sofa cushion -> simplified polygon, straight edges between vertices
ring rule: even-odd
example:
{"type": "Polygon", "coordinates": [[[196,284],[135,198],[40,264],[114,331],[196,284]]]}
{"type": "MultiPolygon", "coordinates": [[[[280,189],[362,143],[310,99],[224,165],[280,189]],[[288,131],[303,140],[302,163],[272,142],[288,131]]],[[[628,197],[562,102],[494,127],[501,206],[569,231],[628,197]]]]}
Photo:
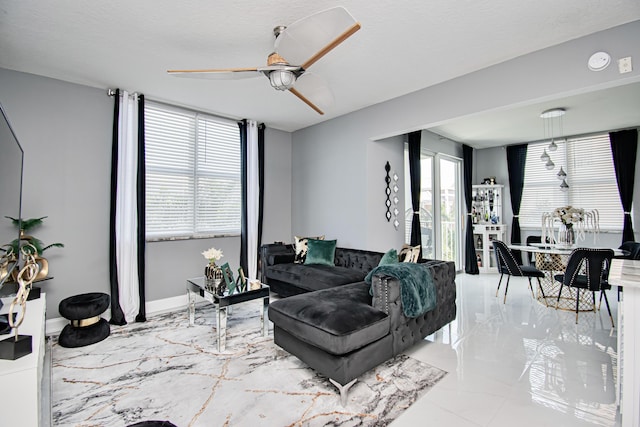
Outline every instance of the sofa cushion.
{"type": "Polygon", "coordinates": [[[308,239],[323,240],[325,236],[323,234],[322,236],[312,237],[308,237],[294,236],[294,245],[295,255],[294,262],[302,264],[305,260],[308,248],[308,239]]]}
{"type": "Polygon", "coordinates": [[[410,262],[417,263],[419,259],[420,251],[420,245],[412,246],[405,244],[404,243],[399,254],[399,262],[410,262]]]}
{"type": "Polygon", "coordinates": [[[266,268],[267,278],[276,280],[292,284],[300,288],[310,291],[318,290],[363,281],[366,274],[367,273],[359,270],[344,267],[315,264],[307,265],[291,263],[287,264],[275,264],[266,268]]]}
{"type": "Polygon", "coordinates": [[[385,265],[397,263],[399,262],[398,254],[396,249],[392,248],[385,253],[380,260],[379,264],[377,265],[385,265]]]}
{"type": "Polygon", "coordinates": [[[336,288],[327,289],[311,293],[302,294],[275,301],[269,305],[269,318],[276,325],[301,340],[332,354],[339,355],[350,353],[383,337],[389,333],[390,325],[389,317],[382,311],[371,306],[371,298],[368,287],[363,282],[359,282],[336,288]]]}
{"type": "Polygon", "coordinates": [[[319,264],[331,266],[334,266],[335,253],[337,241],[335,240],[324,240],[308,239],[307,245],[308,247],[306,258],[304,262],[305,265],[314,264],[319,264]]]}

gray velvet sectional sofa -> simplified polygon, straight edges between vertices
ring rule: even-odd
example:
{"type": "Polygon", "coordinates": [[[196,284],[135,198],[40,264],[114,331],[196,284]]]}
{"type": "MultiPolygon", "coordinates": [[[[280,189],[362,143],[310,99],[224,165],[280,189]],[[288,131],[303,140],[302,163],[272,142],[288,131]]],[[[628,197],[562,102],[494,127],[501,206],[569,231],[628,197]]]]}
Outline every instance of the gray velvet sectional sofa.
{"type": "Polygon", "coordinates": [[[402,304],[400,279],[388,275],[373,274],[369,284],[363,281],[366,274],[378,265],[383,253],[336,248],[336,269],[332,270],[331,266],[317,266],[300,264],[275,267],[279,264],[294,264],[285,245],[265,245],[261,258],[264,281],[282,296],[282,292],[291,296],[272,302],[269,308],[269,319],[274,323],[274,342],[329,379],[340,391],[342,403],[346,404],[348,390],[360,375],[407,349],[455,319],[456,307],[455,263],[443,261],[425,261],[416,267],[426,269],[435,287],[436,299],[435,308],[415,317],[406,317],[402,304]],[[355,282],[344,283],[352,274],[355,282]],[[338,281],[331,287],[331,277],[338,281]],[[344,269],[355,270],[347,274],[344,269]]]}
{"type": "Polygon", "coordinates": [[[294,263],[295,253],[292,244],[268,244],[262,246],[260,255],[261,265],[261,282],[270,286],[271,291],[284,297],[363,281],[367,273],[377,266],[383,254],[378,252],[336,247],[334,265],[330,266],[324,265],[309,265],[294,263]]]}

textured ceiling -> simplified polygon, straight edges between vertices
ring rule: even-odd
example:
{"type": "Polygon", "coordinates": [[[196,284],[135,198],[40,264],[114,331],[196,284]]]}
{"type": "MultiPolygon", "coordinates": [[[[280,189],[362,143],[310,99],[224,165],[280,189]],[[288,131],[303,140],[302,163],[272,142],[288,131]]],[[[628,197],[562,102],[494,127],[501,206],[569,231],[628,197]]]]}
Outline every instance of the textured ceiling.
{"type": "Polygon", "coordinates": [[[230,117],[255,119],[275,128],[292,131],[541,49],[618,25],[640,19],[640,2],[636,0],[553,0],[519,1],[508,0],[410,1],[397,2],[368,0],[296,2],[289,0],[251,1],[211,0],[112,0],[103,2],[23,0],[0,0],[0,67],[41,75],[100,88],[118,87],[143,93],[150,98],[193,107],[230,117]],[[273,48],[273,26],[288,24],[313,13],[338,5],[343,6],[362,24],[362,29],[310,68],[325,79],[334,93],[335,103],[322,117],[289,93],[272,90],[266,78],[225,81],[175,78],[164,73],[167,69],[240,67],[262,65],[273,48]]]}

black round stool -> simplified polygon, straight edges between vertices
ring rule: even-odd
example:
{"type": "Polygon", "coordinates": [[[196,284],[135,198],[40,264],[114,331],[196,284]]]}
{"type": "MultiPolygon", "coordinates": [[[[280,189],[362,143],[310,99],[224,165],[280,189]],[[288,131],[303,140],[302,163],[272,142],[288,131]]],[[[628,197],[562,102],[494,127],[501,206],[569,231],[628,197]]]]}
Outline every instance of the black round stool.
{"type": "Polygon", "coordinates": [[[71,348],[84,346],[96,343],[103,340],[109,336],[110,332],[110,327],[108,322],[99,316],[109,307],[110,299],[109,295],[98,292],[93,292],[69,297],[61,301],[59,305],[59,311],[62,316],[70,320],[70,324],[66,325],[63,329],[58,339],[58,344],[63,347],[71,348]]]}

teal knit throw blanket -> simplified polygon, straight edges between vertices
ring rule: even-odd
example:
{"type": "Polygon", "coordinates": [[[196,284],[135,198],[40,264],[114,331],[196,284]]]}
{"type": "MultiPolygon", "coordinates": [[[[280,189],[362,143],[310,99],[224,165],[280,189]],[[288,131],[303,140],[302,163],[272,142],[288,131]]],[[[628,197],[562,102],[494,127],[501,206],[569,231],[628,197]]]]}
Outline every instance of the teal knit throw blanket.
{"type": "Polygon", "coordinates": [[[435,308],[436,304],[436,291],[430,269],[422,265],[414,263],[400,263],[383,265],[375,267],[365,278],[366,283],[371,284],[372,276],[376,274],[390,276],[396,278],[400,281],[401,289],[401,298],[404,315],[410,318],[414,318],[423,314],[435,308]]]}

